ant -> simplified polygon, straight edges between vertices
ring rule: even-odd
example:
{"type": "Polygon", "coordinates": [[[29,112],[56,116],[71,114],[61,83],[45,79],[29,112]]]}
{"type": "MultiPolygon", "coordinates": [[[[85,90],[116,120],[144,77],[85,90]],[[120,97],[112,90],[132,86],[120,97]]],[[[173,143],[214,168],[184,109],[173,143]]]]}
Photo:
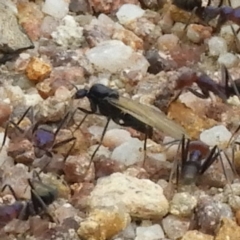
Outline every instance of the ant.
{"type": "Polygon", "coordinates": [[[38,122],[34,123],[34,119],[33,108],[29,107],[17,122],[17,123],[10,119],[7,124],[5,131],[3,140],[1,148],[4,146],[8,135],[13,143],[17,141],[20,141],[25,138],[32,142],[34,149],[35,156],[38,158],[44,157],[45,153],[48,157],[52,157],[51,151],[61,146],[70,142],[75,141],[76,137],[72,137],[57,143],[55,143],[56,137],[62,127],[68,118],[69,117],[69,113],[64,117],[55,131],[53,131],[47,125],[43,125],[38,122]],[[32,124],[29,128],[25,130],[19,126],[23,120],[28,114],[30,112],[30,120],[32,124]],[[11,131],[9,134],[10,123],[18,131],[11,131]]]}
{"type": "Polygon", "coordinates": [[[47,206],[54,202],[57,199],[58,193],[57,189],[43,183],[38,175],[38,180],[34,179],[32,180],[28,179],[28,183],[31,189],[31,199],[24,201],[19,200],[15,193],[13,189],[10,185],[5,185],[2,189],[2,193],[6,188],[10,188],[9,189],[16,201],[10,205],[0,205],[0,228],[4,227],[8,223],[12,220],[16,218],[22,220],[27,220],[31,216],[38,215],[43,213],[47,214],[52,222],[53,220],[52,216],[48,213],[47,206]]]}
{"type": "Polygon", "coordinates": [[[234,95],[240,96],[239,93],[238,89],[240,88],[240,79],[233,81],[233,80],[229,73],[227,69],[224,65],[221,65],[221,82],[223,83],[218,83],[216,82],[206,74],[205,73],[189,72],[185,72],[180,75],[177,80],[176,83],[174,90],[180,90],[178,94],[176,95],[172,101],[175,101],[179,97],[183,90],[184,89],[186,89],[192,93],[196,96],[200,98],[205,99],[210,97],[210,92],[214,93],[216,95],[220,98],[225,102],[226,102],[228,98],[234,95]],[[199,92],[195,90],[190,87],[193,83],[196,83],[199,88],[200,88],[201,92],[199,92]]]}
{"type": "Polygon", "coordinates": [[[87,110],[78,106],[78,110],[80,110],[86,114],[83,119],[78,125],[77,128],[81,127],[80,126],[89,114],[96,114],[105,116],[107,118],[107,122],[105,126],[98,146],[95,150],[91,157],[90,165],[96,153],[101,145],[108,126],[111,119],[120,126],[131,127],[136,130],[145,134],[144,145],[144,162],[146,157],[146,142],[147,138],[151,138],[153,134],[153,128],[163,132],[175,138],[180,139],[183,135],[187,135],[185,131],[182,127],[171,120],[167,118],[167,116],[153,108],[136,102],[132,100],[127,98],[121,97],[117,91],[107,87],[101,84],[94,84],[89,90],[85,89],[81,89],[76,91],[74,98],[77,99],[81,99],[85,97],[89,98],[90,106],[91,110],[87,110]]]}
{"type": "Polygon", "coordinates": [[[191,141],[188,138],[187,140],[183,137],[179,145],[177,153],[181,149],[181,158],[179,162],[178,156],[175,158],[172,170],[170,176],[170,182],[172,182],[173,176],[176,173],[177,186],[180,180],[183,185],[190,185],[196,183],[199,176],[203,175],[212,164],[218,159],[220,159],[221,164],[226,180],[230,182],[224,167],[221,153],[222,151],[233,173],[237,174],[232,162],[224,150],[220,149],[216,144],[211,150],[208,145],[199,140],[191,141]]]}
{"type": "Polygon", "coordinates": [[[173,175],[176,170],[176,174],[177,184],[178,186],[179,178],[184,185],[188,185],[196,183],[198,177],[204,174],[207,169],[215,162],[219,155],[219,152],[216,145],[210,150],[208,145],[198,140],[194,141],[186,140],[184,136],[180,142],[179,148],[181,146],[181,161],[179,162],[178,158],[175,159],[171,174],[170,175],[170,182],[172,181],[173,175]]]}

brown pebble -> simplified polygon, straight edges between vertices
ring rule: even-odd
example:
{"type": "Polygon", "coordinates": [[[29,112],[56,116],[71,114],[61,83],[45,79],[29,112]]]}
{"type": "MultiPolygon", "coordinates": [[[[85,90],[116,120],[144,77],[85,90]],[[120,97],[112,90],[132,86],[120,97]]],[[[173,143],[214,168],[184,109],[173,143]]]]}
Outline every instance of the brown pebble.
{"type": "Polygon", "coordinates": [[[0,125],[1,125],[8,120],[12,110],[11,109],[10,105],[6,103],[2,102],[0,104],[0,125]]]}
{"type": "Polygon", "coordinates": [[[41,59],[39,58],[33,57],[29,62],[26,69],[26,74],[29,79],[29,80],[34,81],[41,81],[47,77],[50,73],[52,69],[52,68],[50,64],[45,62],[41,59]]]}
{"type": "Polygon", "coordinates": [[[240,209],[238,210],[237,210],[235,215],[237,224],[240,226],[240,209]]]}
{"type": "Polygon", "coordinates": [[[240,239],[240,227],[232,220],[228,218],[223,218],[220,229],[219,230],[216,235],[215,240],[236,240],[240,239]]]}

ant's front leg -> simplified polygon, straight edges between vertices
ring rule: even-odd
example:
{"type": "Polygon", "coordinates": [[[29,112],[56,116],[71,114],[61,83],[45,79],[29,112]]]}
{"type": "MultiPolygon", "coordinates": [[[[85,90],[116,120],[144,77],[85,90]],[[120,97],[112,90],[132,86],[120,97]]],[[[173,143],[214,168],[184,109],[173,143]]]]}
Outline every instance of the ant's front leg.
{"type": "Polygon", "coordinates": [[[210,97],[210,96],[209,92],[202,91],[202,93],[199,92],[191,88],[185,88],[188,90],[193,94],[198,97],[204,99],[206,99],[210,97]]]}

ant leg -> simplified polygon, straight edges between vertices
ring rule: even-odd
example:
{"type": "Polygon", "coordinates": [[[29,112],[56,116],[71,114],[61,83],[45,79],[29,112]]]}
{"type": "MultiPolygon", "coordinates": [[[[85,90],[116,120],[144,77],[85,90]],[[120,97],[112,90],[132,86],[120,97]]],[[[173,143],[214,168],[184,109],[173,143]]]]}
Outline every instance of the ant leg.
{"type": "Polygon", "coordinates": [[[238,131],[239,133],[240,127],[240,125],[239,125],[232,135],[227,144],[227,147],[229,147],[229,146],[234,138],[235,138],[235,135],[238,131]]]}
{"type": "Polygon", "coordinates": [[[152,128],[147,126],[146,129],[144,141],[144,154],[143,167],[145,166],[145,162],[147,157],[147,140],[149,137],[150,139],[153,134],[153,130],[152,128]]]}
{"type": "Polygon", "coordinates": [[[62,120],[54,133],[54,137],[56,137],[56,136],[60,130],[63,126],[65,122],[66,122],[68,118],[70,113],[68,112],[64,117],[62,120]]]}
{"type": "Polygon", "coordinates": [[[90,168],[90,167],[95,156],[97,152],[102,144],[103,139],[108,127],[109,123],[111,119],[112,118],[107,118],[107,121],[102,134],[100,140],[100,141],[97,147],[93,153],[91,157],[89,165],[86,171],[86,174],[90,168]]]}
{"type": "Polygon", "coordinates": [[[205,160],[201,167],[200,174],[202,175],[213,163],[217,158],[219,156],[219,152],[215,152],[217,151],[217,145],[215,145],[212,149],[208,155],[208,156],[205,160]]]}
{"type": "MultiPolygon", "coordinates": [[[[26,116],[30,110],[33,110],[31,105],[24,113],[21,117],[16,124],[19,125],[26,116]]],[[[31,119],[30,118],[30,120],[31,120],[31,119]]]]}
{"type": "Polygon", "coordinates": [[[179,169],[178,156],[180,149],[180,148],[184,143],[185,145],[184,141],[185,143],[185,138],[183,135],[183,137],[179,142],[177,151],[174,159],[172,168],[170,174],[169,179],[169,183],[172,183],[174,175],[175,173],[176,175],[177,184],[178,186],[179,174],[179,169]]]}
{"type": "Polygon", "coordinates": [[[76,140],[76,137],[73,137],[66,139],[53,145],[52,149],[54,150],[55,149],[61,146],[73,141],[76,140]]]}
{"type": "Polygon", "coordinates": [[[235,30],[232,25],[232,23],[230,26],[234,36],[235,42],[238,52],[240,52],[240,42],[237,35],[239,31],[239,30],[238,28],[237,33],[235,30]]]}
{"type": "Polygon", "coordinates": [[[86,119],[89,114],[85,114],[84,118],[83,118],[79,124],[77,126],[74,131],[78,130],[83,123],[86,119]]]}
{"type": "MultiPolygon", "coordinates": [[[[217,8],[220,8],[223,4],[223,0],[220,0],[218,5],[217,8]]],[[[210,0],[210,1],[211,1],[212,0],[210,0]]],[[[230,1],[231,0],[229,0],[229,1],[230,1]]]]}
{"type": "Polygon", "coordinates": [[[10,188],[9,189],[11,193],[15,199],[17,201],[18,201],[18,197],[17,197],[15,192],[13,188],[8,184],[7,184],[3,186],[1,190],[2,193],[6,188],[10,188]]]}
{"type": "Polygon", "coordinates": [[[200,98],[205,99],[209,98],[210,94],[209,96],[209,93],[202,93],[204,92],[201,93],[197,92],[197,91],[190,88],[186,88],[186,89],[196,96],[200,98]]]}
{"type": "Polygon", "coordinates": [[[184,40],[183,39],[183,37],[186,33],[187,28],[190,24],[194,15],[195,15],[197,8],[196,6],[192,11],[187,23],[185,26],[181,35],[179,38],[180,41],[184,40]]]}

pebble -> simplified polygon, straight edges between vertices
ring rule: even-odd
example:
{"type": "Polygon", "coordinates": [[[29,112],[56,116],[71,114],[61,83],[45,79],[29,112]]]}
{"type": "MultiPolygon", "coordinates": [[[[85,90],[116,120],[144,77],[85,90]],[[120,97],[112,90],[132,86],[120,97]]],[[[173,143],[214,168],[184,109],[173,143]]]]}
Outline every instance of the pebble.
{"type": "Polygon", "coordinates": [[[51,72],[52,68],[50,64],[46,62],[39,58],[33,57],[29,62],[26,68],[26,74],[29,79],[30,80],[35,82],[41,81],[47,77],[51,72]]]}
{"type": "Polygon", "coordinates": [[[211,27],[207,27],[202,25],[194,24],[192,24],[188,26],[187,31],[187,35],[188,39],[194,43],[199,43],[203,41],[205,39],[211,37],[212,28],[211,27]]]}
{"type": "Polygon", "coordinates": [[[124,164],[127,166],[133,165],[135,163],[143,161],[144,159],[143,142],[136,138],[132,138],[130,139],[114,149],[111,156],[112,159],[119,162],[124,164]],[[141,151],[139,150],[142,149],[141,151]]]}
{"type": "Polygon", "coordinates": [[[158,224],[153,224],[155,225],[144,227],[137,227],[136,232],[136,236],[135,240],[159,240],[163,238],[164,238],[164,233],[162,227],[158,224]]]}
{"type": "Polygon", "coordinates": [[[123,4],[119,9],[116,14],[117,17],[119,22],[124,25],[124,24],[128,24],[128,23],[137,19],[138,18],[142,17],[144,15],[145,11],[143,10],[138,6],[133,4],[123,4]]]}
{"type": "Polygon", "coordinates": [[[192,213],[197,204],[197,199],[189,193],[181,192],[183,193],[176,193],[173,197],[172,201],[170,203],[170,210],[169,210],[171,214],[182,217],[186,217],[191,216],[192,213]]]}
{"type": "Polygon", "coordinates": [[[128,213],[133,217],[137,217],[141,219],[147,219],[151,218],[155,219],[159,219],[166,215],[169,207],[168,202],[163,194],[163,190],[160,186],[149,180],[143,179],[138,179],[134,177],[127,176],[121,173],[115,173],[109,176],[97,180],[97,184],[91,194],[90,201],[89,199],[90,208],[93,209],[100,206],[115,206],[118,202],[124,205],[128,213]]]}
{"type": "Polygon", "coordinates": [[[181,240],[215,240],[212,238],[214,238],[213,236],[202,233],[196,230],[191,230],[193,231],[187,231],[184,235],[181,240]]]}
{"type": "Polygon", "coordinates": [[[63,223],[65,219],[73,217],[76,215],[76,210],[71,204],[67,203],[64,204],[56,209],[54,212],[54,215],[59,223],[61,224],[63,223]]]}
{"type": "Polygon", "coordinates": [[[101,43],[97,46],[89,50],[86,54],[86,55],[90,62],[94,64],[97,67],[103,70],[107,70],[113,73],[126,67],[129,62],[129,59],[133,53],[133,51],[131,47],[125,45],[125,44],[118,40],[110,40],[101,43]]]}
{"type": "MultiPolygon", "coordinates": [[[[5,27],[1,28],[0,49],[1,50],[6,53],[10,52],[14,52],[18,50],[24,49],[33,48],[33,44],[29,37],[22,31],[22,27],[19,24],[16,16],[12,10],[11,8],[7,7],[3,4],[0,4],[0,25],[5,27]]],[[[4,1],[5,3],[8,1],[4,1]]]]}
{"type": "Polygon", "coordinates": [[[218,125],[220,126],[215,126],[209,129],[203,131],[200,135],[200,140],[210,146],[220,145],[228,142],[232,135],[230,131],[223,125],[218,125]]]}
{"type": "Polygon", "coordinates": [[[56,18],[58,18],[60,19],[66,16],[69,10],[69,1],[63,0],[46,0],[43,5],[42,7],[42,11],[47,14],[56,18]]]}
{"type": "Polygon", "coordinates": [[[214,234],[219,225],[220,221],[221,221],[222,217],[227,217],[231,218],[233,216],[231,208],[227,205],[213,200],[211,197],[207,196],[203,196],[198,200],[198,205],[196,209],[196,217],[200,231],[207,234],[214,234]]]}
{"type": "Polygon", "coordinates": [[[55,29],[57,30],[53,32],[52,32],[51,36],[56,43],[64,47],[76,47],[74,48],[80,47],[82,42],[83,42],[83,28],[80,26],[78,24],[75,20],[73,16],[67,15],[62,20],[63,23],[55,29]]]}
{"type": "Polygon", "coordinates": [[[2,102],[0,104],[0,125],[1,125],[6,122],[9,118],[12,111],[10,105],[6,103],[2,102]]]}
{"type": "Polygon", "coordinates": [[[157,41],[157,49],[163,51],[170,51],[175,48],[175,47],[179,45],[179,39],[176,35],[172,34],[165,34],[161,36],[160,36],[158,40],[157,41]]]}
{"type": "Polygon", "coordinates": [[[208,42],[209,51],[209,55],[212,56],[221,56],[219,55],[223,54],[227,52],[227,45],[225,40],[221,37],[213,36],[215,37],[210,38],[208,42]]]}
{"type": "Polygon", "coordinates": [[[221,226],[216,235],[214,239],[215,240],[227,240],[225,239],[231,240],[235,240],[240,239],[240,227],[232,220],[228,218],[223,218],[221,224],[221,226]]]}
{"type": "Polygon", "coordinates": [[[89,169],[90,159],[91,158],[87,155],[80,155],[78,156],[69,156],[66,161],[63,169],[65,174],[65,177],[68,182],[75,183],[85,181],[93,181],[95,177],[95,171],[94,166],[92,163],[89,169]]]}
{"type": "Polygon", "coordinates": [[[220,55],[218,59],[218,63],[221,64],[225,65],[227,69],[228,68],[231,68],[237,65],[239,61],[238,57],[232,53],[228,52],[221,54],[220,55]]]}
{"type": "Polygon", "coordinates": [[[80,226],[78,230],[78,235],[84,239],[99,240],[103,240],[110,239],[115,235],[117,234],[127,226],[130,222],[130,218],[129,214],[124,211],[122,207],[117,204],[113,206],[112,206],[96,208],[91,211],[90,211],[89,215],[85,220],[80,223],[80,226]]]}
{"type": "Polygon", "coordinates": [[[104,138],[102,144],[107,147],[111,149],[113,149],[130,140],[131,139],[132,139],[130,134],[127,130],[121,129],[109,129],[104,136],[104,138]]]}
{"type": "Polygon", "coordinates": [[[162,222],[162,226],[164,231],[168,238],[169,238],[173,240],[181,238],[187,231],[189,227],[190,223],[190,220],[189,220],[172,215],[168,215],[167,217],[163,218],[162,222]]]}

